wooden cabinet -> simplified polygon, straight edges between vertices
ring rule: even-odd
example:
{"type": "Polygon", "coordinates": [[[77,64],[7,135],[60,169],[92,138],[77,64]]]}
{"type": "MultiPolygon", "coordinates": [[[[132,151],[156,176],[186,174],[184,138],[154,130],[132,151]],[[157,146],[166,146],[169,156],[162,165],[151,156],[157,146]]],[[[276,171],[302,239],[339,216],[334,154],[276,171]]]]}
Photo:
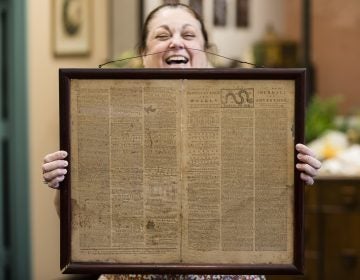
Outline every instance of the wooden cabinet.
{"type": "Polygon", "coordinates": [[[352,280],[360,279],[360,177],[355,178],[341,177],[325,177],[317,179],[315,186],[308,186],[305,190],[305,276],[267,276],[268,280],[306,279],[307,280],[330,280],[347,279],[352,280]]]}

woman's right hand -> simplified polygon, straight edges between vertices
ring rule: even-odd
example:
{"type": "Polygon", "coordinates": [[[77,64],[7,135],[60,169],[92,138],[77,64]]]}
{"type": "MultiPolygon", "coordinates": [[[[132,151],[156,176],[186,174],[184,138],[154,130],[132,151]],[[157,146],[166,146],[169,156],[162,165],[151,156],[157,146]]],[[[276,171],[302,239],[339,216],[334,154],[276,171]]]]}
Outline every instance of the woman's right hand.
{"type": "Polygon", "coordinates": [[[59,184],[65,179],[65,174],[67,174],[67,170],[66,168],[68,165],[68,161],[64,160],[67,156],[69,154],[65,151],[58,151],[53,153],[49,154],[44,157],[44,164],[42,165],[43,175],[43,179],[46,184],[50,187],[55,189],[59,188],[59,184]]]}

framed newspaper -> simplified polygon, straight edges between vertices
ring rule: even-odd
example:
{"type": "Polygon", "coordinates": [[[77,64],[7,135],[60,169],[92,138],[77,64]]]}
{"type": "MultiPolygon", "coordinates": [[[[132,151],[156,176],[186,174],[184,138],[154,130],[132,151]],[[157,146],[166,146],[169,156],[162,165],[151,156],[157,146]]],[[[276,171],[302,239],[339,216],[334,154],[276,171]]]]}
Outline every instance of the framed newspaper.
{"type": "Polygon", "coordinates": [[[188,70],[142,69],[60,69],[60,105],[61,149],[69,152],[69,171],[61,188],[61,268],[64,273],[241,274],[302,274],[304,259],[303,185],[299,173],[295,168],[296,160],[295,144],[304,142],[305,69],[192,69],[188,70]]]}

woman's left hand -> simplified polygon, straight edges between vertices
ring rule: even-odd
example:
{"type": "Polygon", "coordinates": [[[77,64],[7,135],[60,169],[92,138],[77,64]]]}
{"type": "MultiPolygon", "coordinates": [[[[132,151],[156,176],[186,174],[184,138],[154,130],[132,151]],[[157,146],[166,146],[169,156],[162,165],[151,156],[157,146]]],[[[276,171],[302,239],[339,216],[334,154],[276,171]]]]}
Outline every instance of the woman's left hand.
{"type": "Polygon", "coordinates": [[[296,163],[296,168],[301,172],[300,176],[303,181],[308,185],[312,185],[314,183],[314,179],[317,175],[318,171],[321,167],[321,162],[316,158],[315,154],[311,149],[306,146],[302,144],[298,144],[296,145],[296,149],[298,152],[297,156],[298,160],[302,163],[296,163]]]}

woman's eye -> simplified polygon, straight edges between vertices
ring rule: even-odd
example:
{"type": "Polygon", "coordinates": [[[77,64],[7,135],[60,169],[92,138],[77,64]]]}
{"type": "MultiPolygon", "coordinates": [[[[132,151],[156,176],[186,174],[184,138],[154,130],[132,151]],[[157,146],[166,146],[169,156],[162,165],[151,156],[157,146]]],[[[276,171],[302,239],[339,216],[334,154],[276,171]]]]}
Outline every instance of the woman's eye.
{"type": "Polygon", "coordinates": [[[182,36],[186,39],[191,39],[195,37],[195,35],[191,33],[187,33],[182,36]]]}
{"type": "Polygon", "coordinates": [[[168,34],[159,34],[161,35],[157,35],[156,38],[157,39],[162,40],[166,40],[170,37],[169,36],[168,34]]]}

